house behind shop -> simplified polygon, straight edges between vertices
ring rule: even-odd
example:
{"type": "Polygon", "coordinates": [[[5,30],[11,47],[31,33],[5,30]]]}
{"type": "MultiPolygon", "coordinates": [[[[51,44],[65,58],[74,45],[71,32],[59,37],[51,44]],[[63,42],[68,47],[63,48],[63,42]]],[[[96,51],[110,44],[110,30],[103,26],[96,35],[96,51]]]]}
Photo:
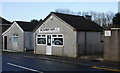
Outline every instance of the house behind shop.
{"type": "Polygon", "coordinates": [[[33,30],[37,25],[38,24],[34,24],[30,22],[22,21],[14,21],[10,27],[11,28],[9,28],[2,34],[3,36],[3,40],[4,38],[3,43],[4,41],[3,46],[3,50],[10,51],[21,52],[25,51],[34,50],[33,44],[34,40],[33,35],[34,35],[33,30]]]}
{"type": "Polygon", "coordinates": [[[12,23],[9,21],[1,17],[0,18],[0,49],[4,48],[2,47],[3,43],[2,33],[9,28],[12,23]]]}
{"type": "Polygon", "coordinates": [[[89,19],[85,18],[82,16],[71,15],[59,13],[51,12],[39,25],[38,27],[34,29],[35,34],[34,37],[35,37],[34,52],[36,54],[56,55],[59,56],[76,57],[84,55],[92,55],[101,54],[103,51],[103,34],[100,34],[103,32],[103,28],[89,19]]]}

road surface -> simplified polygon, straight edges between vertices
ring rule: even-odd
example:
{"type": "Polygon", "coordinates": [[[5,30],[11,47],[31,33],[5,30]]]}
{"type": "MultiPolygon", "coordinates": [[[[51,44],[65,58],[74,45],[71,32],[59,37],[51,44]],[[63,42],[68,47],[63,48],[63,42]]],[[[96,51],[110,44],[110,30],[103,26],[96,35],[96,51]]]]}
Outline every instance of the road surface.
{"type": "Polygon", "coordinates": [[[98,72],[102,73],[105,72],[107,73],[108,72],[107,70],[92,68],[91,66],[81,65],[71,64],[67,63],[63,63],[54,61],[46,60],[34,57],[34,56],[26,54],[16,53],[12,53],[4,52],[2,58],[2,73],[60,73],[58,72],[63,73],[63,72],[66,73],[78,73],[83,72],[83,73],[87,72],[87,73],[95,72],[99,73],[98,72]]]}

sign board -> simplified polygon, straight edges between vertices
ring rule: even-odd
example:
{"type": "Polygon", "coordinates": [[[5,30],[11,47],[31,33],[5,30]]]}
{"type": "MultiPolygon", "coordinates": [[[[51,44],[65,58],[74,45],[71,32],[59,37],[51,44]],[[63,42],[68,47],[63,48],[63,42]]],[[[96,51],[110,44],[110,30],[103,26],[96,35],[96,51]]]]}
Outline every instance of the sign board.
{"type": "Polygon", "coordinates": [[[106,30],[104,36],[111,36],[111,31],[110,30],[106,30]]]}
{"type": "Polygon", "coordinates": [[[48,33],[59,32],[60,30],[60,28],[42,28],[44,29],[39,29],[39,33],[48,33]]]}

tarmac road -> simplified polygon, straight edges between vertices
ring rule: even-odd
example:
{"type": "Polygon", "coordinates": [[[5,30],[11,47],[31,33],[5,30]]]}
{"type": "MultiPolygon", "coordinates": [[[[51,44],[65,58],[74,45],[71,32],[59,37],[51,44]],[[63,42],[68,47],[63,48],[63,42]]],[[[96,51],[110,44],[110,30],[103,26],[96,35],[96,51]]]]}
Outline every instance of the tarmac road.
{"type": "Polygon", "coordinates": [[[90,72],[94,73],[92,72],[99,73],[97,72],[101,73],[105,72],[108,73],[108,71],[106,70],[93,68],[90,66],[82,65],[72,64],[59,62],[55,61],[47,60],[39,58],[37,58],[28,54],[22,53],[24,54],[20,53],[12,53],[4,52],[2,56],[2,73],[69,73],[67,72],[72,73],[85,73],[85,72],[89,73],[87,72],[92,73],[90,72]]]}

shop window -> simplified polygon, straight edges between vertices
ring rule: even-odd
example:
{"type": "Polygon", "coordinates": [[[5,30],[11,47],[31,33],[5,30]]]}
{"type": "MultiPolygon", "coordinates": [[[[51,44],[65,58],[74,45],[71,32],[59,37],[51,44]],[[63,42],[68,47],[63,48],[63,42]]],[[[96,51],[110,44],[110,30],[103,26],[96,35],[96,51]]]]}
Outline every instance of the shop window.
{"type": "MultiPolygon", "coordinates": [[[[56,45],[61,45],[62,47],[63,43],[63,35],[56,35],[56,37],[52,37],[52,44],[58,46],[56,45]]],[[[55,36],[55,35],[54,34],[54,36],[55,36]]]]}
{"type": "Polygon", "coordinates": [[[37,44],[46,44],[46,36],[44,35],[38,35],[37,38],[37,44]]]}
{"type": "Polygon", "coordinates": [[[53,45],[63,45],[63,38],[54,38],[53,45]]]}

